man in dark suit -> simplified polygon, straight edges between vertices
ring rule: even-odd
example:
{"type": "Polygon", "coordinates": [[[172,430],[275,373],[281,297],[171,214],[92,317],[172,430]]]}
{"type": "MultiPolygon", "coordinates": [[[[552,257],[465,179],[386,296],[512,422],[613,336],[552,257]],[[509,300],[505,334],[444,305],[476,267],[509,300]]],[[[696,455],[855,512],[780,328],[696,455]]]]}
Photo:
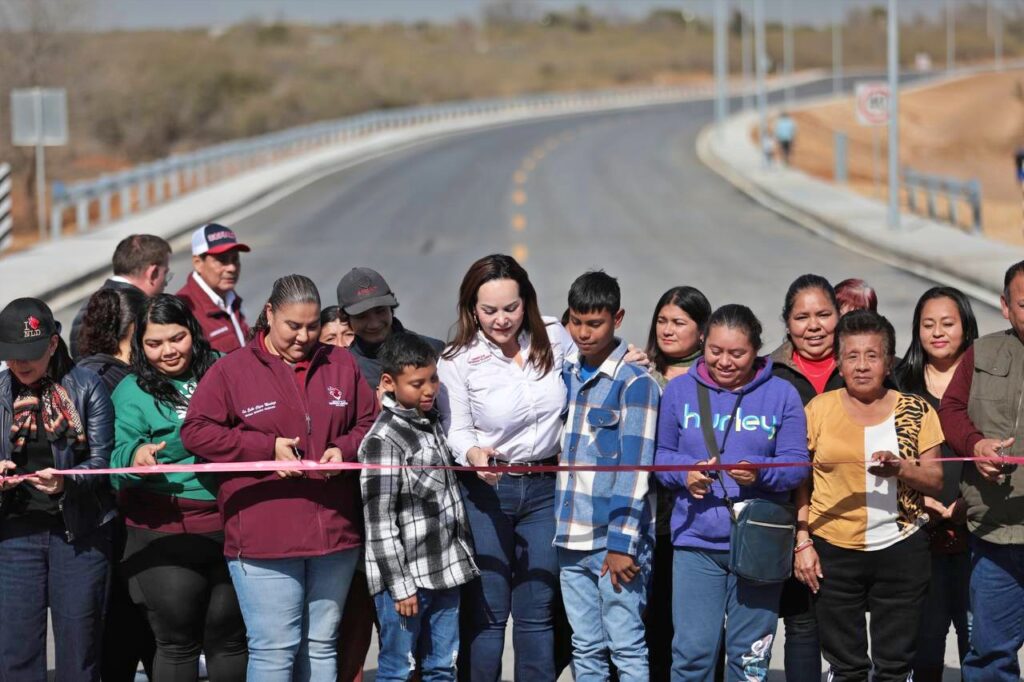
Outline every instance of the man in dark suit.
{"type": "MultiPolygon", "coordinates": [[[[173,275],[169,270],[169,262],[171,247],[167,241],[154,235],[138,234],[124,238],[117,246],[112,259],[113,275],[105,281],[101,289],[116,289],[133,288],[139,290],[148,297],[162,293],[173,275]]],[[[70,351],[75,360],[79,360],[78,339],[80,328],[88,303],[88,298],[76,315],[72,324],[69,341],[70,351]]]]}

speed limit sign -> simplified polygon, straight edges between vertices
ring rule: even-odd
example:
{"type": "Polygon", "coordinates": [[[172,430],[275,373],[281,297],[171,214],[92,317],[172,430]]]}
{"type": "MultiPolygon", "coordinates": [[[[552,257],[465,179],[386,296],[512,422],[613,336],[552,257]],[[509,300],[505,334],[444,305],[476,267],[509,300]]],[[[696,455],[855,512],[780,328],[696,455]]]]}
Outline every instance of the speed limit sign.
{"type": "Polygon", "coordinates": [[[887,83],[882,82],[857,83],[855,91],[855,107],[858,123],[863,126],[884,126],[889,124],[889,103],[890,91],[887,83]]]}

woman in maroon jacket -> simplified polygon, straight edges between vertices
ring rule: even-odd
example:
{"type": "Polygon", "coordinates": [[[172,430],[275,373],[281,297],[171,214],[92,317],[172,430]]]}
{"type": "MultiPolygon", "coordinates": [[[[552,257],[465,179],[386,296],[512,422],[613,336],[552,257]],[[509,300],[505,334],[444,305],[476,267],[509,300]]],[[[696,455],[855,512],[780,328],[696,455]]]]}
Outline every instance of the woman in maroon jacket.
{"type": "MultiPolygon", "coordinates": [[[[224,520],[225,552],[246,625],[249,649],[248,679],[264,682],[291,682],[293,677],[314,682],[337,679],[337,638],[341,614],[363,540],[358,479],[351,474],[276,472],[225,475],[218,491],[218,503],[224,520]]],[[[216,363],[198,385],[180,433],[186,449],[214,462],[311,460],[317,462],[356,461],[360,442],[379,411],[374,394],[362,378],[355,360],[346,350],[318,343],[320,300],[315,284],[305,276],[291,275],[277,280],[247,346],[216,363]]]]}

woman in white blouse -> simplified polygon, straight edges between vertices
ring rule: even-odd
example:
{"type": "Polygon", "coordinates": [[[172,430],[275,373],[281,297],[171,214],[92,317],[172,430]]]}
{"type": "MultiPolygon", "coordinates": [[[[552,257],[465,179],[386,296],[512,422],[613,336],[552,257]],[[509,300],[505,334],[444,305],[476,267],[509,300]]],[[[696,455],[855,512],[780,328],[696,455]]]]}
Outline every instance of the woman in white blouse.
{"type": "MultiPolygon", "coordinates": [[[[472,264],[461,285],[456,336],[437,367],[445,389],[440,405],[449,443],[458,462],[474,465],[500,464],[531,465],[557,463],[566,390],[561,375],[563,359],[573,343],[557,320],[540,316],[536,294],[525,270],[509,255],[491,255],[472,264]]],[[[497,682],[500,678],[506,621],[512,614],[516,680],[555,680],[553,613],[557,596],[558,562],[552,543],[555,531],[555,474],[461,474],[462,490],[475,543],[481,577],[463,590],[460,677],[475,682],[497,682]]]]}

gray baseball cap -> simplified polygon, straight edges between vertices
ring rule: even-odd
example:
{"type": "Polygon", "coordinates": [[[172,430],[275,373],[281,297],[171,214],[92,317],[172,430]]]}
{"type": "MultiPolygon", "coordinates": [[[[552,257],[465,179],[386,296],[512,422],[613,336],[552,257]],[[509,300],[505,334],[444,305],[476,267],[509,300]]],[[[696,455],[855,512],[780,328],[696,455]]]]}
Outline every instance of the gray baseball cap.
{"type": "Polygon", "coordinates": [[[347,315],[357,315],[377,307],[398,307],[398,302],[384,278],[375,270],[368,268],[354,268],[341,278],[337,288],[338,305],[347,315]]]}

